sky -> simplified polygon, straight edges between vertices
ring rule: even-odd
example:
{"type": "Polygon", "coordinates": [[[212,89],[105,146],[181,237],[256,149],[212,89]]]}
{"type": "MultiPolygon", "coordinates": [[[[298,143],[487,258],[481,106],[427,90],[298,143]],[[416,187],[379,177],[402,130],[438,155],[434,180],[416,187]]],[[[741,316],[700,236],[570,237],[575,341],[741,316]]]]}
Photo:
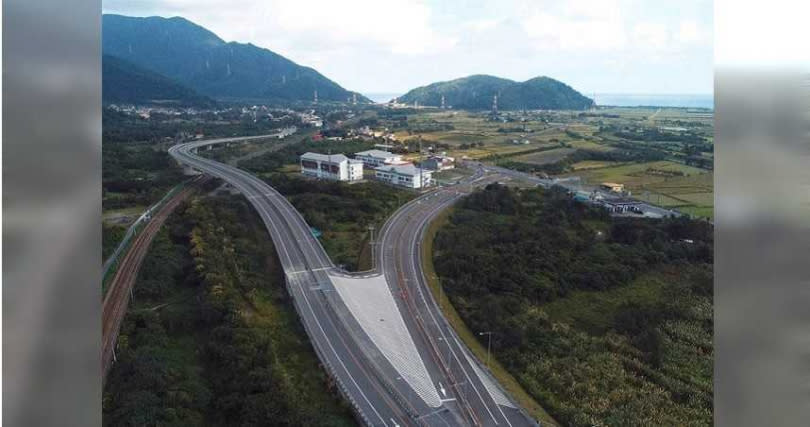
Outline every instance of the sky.
{"type": "Polygon", "coordinates": [[[226,41],[249,42],[276,52],[300,64],[312,67],[347,89],[365,93],[403,93],[415,87],[474,74],[488,74],[520,81],[543,75],[560,80],[586,95],[598,93],[647,94],[711,94],[713,90],[713,2],[704,0],[680,0],[676,2],[637,0],[488,0],[339,0],[103,0],[103,12],[137,16],[181,16],[210,30],[226,41]]]}

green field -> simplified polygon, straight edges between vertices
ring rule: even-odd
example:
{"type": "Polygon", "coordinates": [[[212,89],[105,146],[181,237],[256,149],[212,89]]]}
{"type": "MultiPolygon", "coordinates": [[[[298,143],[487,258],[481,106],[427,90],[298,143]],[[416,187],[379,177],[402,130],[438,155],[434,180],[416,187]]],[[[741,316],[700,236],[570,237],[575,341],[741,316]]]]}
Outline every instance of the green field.
{"type": "Polygon", "coordinates": [[[577,149],[571,148],[559,148],[545,151],[544,151],[513,157],[514,160],[530,164],[541,165],[553,163],[560,161],[568,155],[574,152],[577,149]]]}
{"type": "Polygon", "coordinates": [[[614,182],[624,184],[626,189],[635,197],[648,202],[665,207],[671,207],[691,215],[711,218],[713,214],[713,172],[669,161],[660,161],[656,162],[636,163],[601,167],[585,167],[565,176],[580,176],[585,184],[596,185],[602,182],[614,182]]]}

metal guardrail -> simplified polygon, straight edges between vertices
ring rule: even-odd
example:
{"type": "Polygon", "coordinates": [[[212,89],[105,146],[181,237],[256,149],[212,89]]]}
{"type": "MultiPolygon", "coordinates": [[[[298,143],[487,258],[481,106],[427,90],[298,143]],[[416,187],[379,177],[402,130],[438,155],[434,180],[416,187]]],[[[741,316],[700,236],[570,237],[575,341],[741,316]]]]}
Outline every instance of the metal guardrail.
{"type": "Polygon", "coordinates": [[[102,277],[102,289],[106,292],[106,286],[109,281],[114,275],[120,263],[120,257],[130,248],[132,241],[132,237],[136,236],[140,230],[142,230],[151,219],[153,213],[157,211],[170,199],[178,192],[182,190],[191,180],[187,180],[182,182],[171,189],[157,202],[148,208],[128,229],[124,237],[115,250],[107,259],[103,264],[102,277]]]}

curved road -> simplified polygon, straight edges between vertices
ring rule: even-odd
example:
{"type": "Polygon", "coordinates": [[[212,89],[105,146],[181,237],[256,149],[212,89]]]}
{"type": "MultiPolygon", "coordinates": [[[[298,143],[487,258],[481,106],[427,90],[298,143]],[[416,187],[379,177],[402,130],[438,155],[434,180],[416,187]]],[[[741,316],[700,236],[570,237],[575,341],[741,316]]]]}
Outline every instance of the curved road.
{"type": "Polygon", "coordinates": [[[462,406],[477,425],[495,425],[514,426],[537,425],[508,396],[466,347],[444,317],[429,288],[422,268],[421,243],[432,220],[443,211],[476,187],[502,179],[500,175],[484,175],[484,170],[480,168],[475,175],[457,185],[439,189],[415,199],[399,209],[386,223],[381,230],[380,249],[377,254],[377,261],[387,278],[388,283],[399,297],[398,301],[410,315],[405,317],[413,331],[438,367],[448,394],[460,401],[462,406]]]}
{"type": "MultiPolygon", "coordinates": [[[[537,425],[510,401],[459,340],[440,312],[427,288],[421,268],[418,246],[430,219],[462,196],[463,185],[431,192],[405,205],[390,218],[381,231],[381,249],[377,255],[379,269],[371,275],[384,276],[420,356],[441,398],[441,404],[438,408],[430,406],[409,386],[358,326],[357,321],[339,296],[332,279],[336,275],[352,276],[336,268],[301,216],[283,196],[264,182],[245,171],[196,155],[196,149],[206,145],[270,137],[262,136],[198,141],[174,146],[168,152],[179,162],[224,180],[239,190],[256,208],[271,235],[286,275],[286,283],[302,322],[319,357],[365,424],[387,426],[424,425],[501,425],[510,426],[537,425]]],[[[481,169],[475,177],[477,185],[488,180],[481,169]]]]}

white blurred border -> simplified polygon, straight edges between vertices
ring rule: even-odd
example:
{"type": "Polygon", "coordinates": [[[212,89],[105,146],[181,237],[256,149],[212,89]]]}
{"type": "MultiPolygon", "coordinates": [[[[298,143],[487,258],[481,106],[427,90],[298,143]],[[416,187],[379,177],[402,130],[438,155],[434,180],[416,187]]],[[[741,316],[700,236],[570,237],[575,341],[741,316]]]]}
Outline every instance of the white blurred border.
{"type": "Polygon", "coordinates": [[[791,0],[774,0],[762,1],[740,0],[715,0],[715,67],[752,71],[761,70],[800,71],[807,70],[810,63],[810,50],[807,45],[810,40],[810,2],[791,0]]]}
{"type": "Polygon", "coordinates": [[[764,2],[717,0],[715,4],[715,160],[715,424],[721,426],[806,426],[810,421],[810,49],[809,3],[780,0],[764,2]]]}

